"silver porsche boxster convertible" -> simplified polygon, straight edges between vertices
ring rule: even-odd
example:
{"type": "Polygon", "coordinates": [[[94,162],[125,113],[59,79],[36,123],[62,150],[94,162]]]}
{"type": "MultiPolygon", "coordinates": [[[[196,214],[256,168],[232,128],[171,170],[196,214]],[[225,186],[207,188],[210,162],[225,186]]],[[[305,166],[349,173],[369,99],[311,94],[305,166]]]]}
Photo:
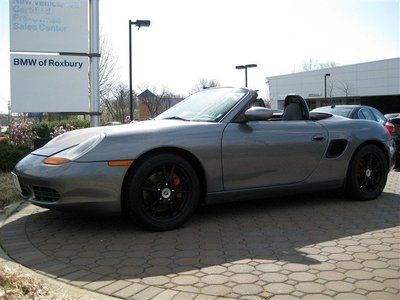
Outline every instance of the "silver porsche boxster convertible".
{"type": "Polygon", "coordinates": [[[387,129],[376,122],[365,120],[353,120],[325,113],[310,113],[306,103],[299,95],[286,96],[283,113],[266,108],[254,90],[240,88],[214,88],[198,92],[151,120],[117,126],[90,128],[68,132],[57,137],[19,162],[13,173],[14,182],[18,190],[32,203],[47,208],[127,214],[137,224],[153,230],[168,230],[178,227],[192,215],[198,205],[276,196],[319,190],[345,190],[353,199],[368,200],[377,198],[384,188],[389,170],[393,165],[394,143],[387,129]]]}

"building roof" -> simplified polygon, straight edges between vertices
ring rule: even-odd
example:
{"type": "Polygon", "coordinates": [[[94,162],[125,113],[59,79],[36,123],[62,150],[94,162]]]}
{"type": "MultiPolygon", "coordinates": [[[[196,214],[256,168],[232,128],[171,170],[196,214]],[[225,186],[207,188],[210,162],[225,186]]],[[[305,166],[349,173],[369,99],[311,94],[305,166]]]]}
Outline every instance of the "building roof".
{"type": "Polygon", "coordinates": [[[352,67],[361,67],[366,66],[367,69],[371,68],[369,66],[373,64],[382,63],[386,63],[384,62],[398,64],[400,57],[396,57],[394,58],[382,59],[380,60],[364,62],[351,64],[343,65],[339,65],[334,67],[330,67],[305,71],[295,72],[277,75],[269,76],[266,77],[267,80],[271,79],[287,77],[299,76],[311,74],[316,73],[323,73],[329,71],[333,71],[337,70],[339,71],[348,69],[352,67]]]}
{"type": "Polygon", "coordinates": [[[147,89],[145,90],[138,95],[137,97],[142,98],[149,98],[156,97],[156,95],[149,90],[147,89]]]}

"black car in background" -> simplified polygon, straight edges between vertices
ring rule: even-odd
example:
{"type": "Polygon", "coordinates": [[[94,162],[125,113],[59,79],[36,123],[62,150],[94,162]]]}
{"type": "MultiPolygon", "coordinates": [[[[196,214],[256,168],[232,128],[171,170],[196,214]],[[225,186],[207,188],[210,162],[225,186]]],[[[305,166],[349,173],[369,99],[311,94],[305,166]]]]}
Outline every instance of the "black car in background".
{"type": "Polygon", "coordinates": [[[400,113],[395,113],[384,116],[381,112],[376,109],[372,107],[360,105],[333,105],[331,106],[326,106],[317,108],[311,111],[314,112],[323,112],[338,115],[352,119],[365,119],[374,121],[378,122],[384,126],[389,132],[392,136],[395,142],[397,147],[396,152],[396,167],[400,167],[400,113]]]}

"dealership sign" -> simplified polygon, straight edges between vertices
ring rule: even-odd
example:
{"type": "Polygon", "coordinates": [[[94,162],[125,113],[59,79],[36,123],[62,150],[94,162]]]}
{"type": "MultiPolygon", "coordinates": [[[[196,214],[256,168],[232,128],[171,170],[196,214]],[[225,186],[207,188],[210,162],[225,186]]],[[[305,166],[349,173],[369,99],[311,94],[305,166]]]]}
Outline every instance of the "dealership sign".
{"type": "Polygon", "coordinates": [[[11,54],[11,89],[12,101],[11,103],[13,112],[83,112],[88,111],[89,107],[88,96],[88,61],[87,57],[71,56],[47,55],[33,55],[11,54]]]}
{"type": "Polygon", "coordinates": [[[89,102],[89,82],[88,70],[89,58],[83,54],[88,53],[88,0],[10,0],[10,40],[11,104],[12,112],[86,112],[90,111],[89,102]],[[57,54],[68,53],[68,55],[61,55],[43,54],[52,52],[57,54]],[[30,54],[20,54],[24,52],[30,52],[30,54]]]}
{"type": "Polygon", "coordinates": [[[87,0],[10,0],[10,51],[46,52],[82,52],[86,53],[88,50],[88,4],[87,0]]]}

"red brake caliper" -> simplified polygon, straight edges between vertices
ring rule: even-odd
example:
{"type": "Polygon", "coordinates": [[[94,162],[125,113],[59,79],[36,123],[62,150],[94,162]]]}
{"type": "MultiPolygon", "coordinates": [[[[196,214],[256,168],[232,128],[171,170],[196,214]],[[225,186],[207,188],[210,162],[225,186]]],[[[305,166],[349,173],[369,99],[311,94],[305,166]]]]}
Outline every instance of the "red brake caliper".
{"type": "MultiPolygon", "coordinates": [[[[173,184],[176,189],[181,183],[181,181],[179,177],[174,173],[172,174],[173,180],[173,184]]],[[[178,193],[180,192],[176,193],[176,198],[177,200],[181,200],[182,198],[182,193],[178,193]]]]}

